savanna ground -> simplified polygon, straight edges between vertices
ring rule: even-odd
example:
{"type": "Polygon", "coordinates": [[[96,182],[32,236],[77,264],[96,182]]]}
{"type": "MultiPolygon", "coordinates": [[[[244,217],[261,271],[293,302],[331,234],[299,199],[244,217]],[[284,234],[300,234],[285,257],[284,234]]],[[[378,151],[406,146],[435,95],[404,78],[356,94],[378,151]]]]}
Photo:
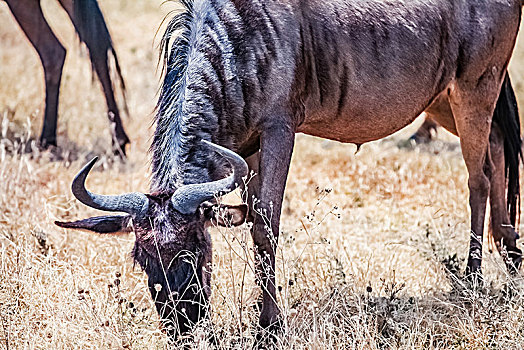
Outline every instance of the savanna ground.
{"type": "MultiPolygon", "coordinates": [[[[457,139],[442,131],[434,144],[415,148],[399,146],[416,125],[385,140],[367,144],[355,155],[355,147],[298,135],[284,203],[278,261],[279,303],[283,311],[286,333],[277,340],[280,348],[300,349],[307,348],[414,348],[521,349],[524,345],[524,288],[520,278],[509,278],[499,256],[486,241],[484,267],[486,288],[476,293],[462,286],[459,273],[464,270],[469,234],[469,210],[467,206],[467,176],[457,139]]],[[[160,72],[156,69],[158,53],[156,32],[166,14],[178,5],[159,1],[100,0],[100,4],[108,22],[128,86],[129,118],[123,120],[132,142],[127,163],[122,163],[110,156],[110,136],[102,92],[92,75],[85,51],[78,44],[72,26],[54,0],[42,0],[45,13],[68,52],[60,97],[59,142],[61,149],[57,153],[41,152],[27,145],[39,134],[43,104],[43,75],[36,55],[12,18],[5,3],[0,4],[0,347],[8,349],[119,349],[159,349],[173,347],[162,332],[146,284],[145,274],[129,259],[134,235],[104,236],[60,229],[52,224],[55,219],[83,218],[97,213],[76,201],[70,191],[70,182],[83,163],[94,155],[101,155],[101,164],[89,179],[88,186],[98,193],[147,192],[150,171],[147,151],[153,129],[152,120],[160,72]]],[[[205,339],[213,332],[221,349],[252,347],[256,330],[258,290],[253,279],[253,256],[247,227],[234,230],[214,230],[212,326],[201,325],[192,336],[192,347],[202,349],[211,347],[205,339]]],[[[510,68],[518,95],[524,103],[524,45],[519,45],[510,68]]]]}

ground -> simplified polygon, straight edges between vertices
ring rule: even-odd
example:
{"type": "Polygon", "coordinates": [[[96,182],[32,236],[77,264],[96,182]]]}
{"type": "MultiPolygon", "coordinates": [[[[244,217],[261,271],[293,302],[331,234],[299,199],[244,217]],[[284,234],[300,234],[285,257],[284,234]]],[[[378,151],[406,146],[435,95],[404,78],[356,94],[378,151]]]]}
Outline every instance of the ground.
{"type": "MultiPolygon", "coordinates": [[[[277,274],[279,289],[278,302],[283,311],[286,333],[278,338],[278,347],[294,349],[311,348],[463,348],[472,349],[503,348],[516,349],[524,347],[524,291],[520,278],[508,277],[499,256],[486,239],[484,267],[486,288],[478,293],[463,287],[459,278],[465,266],[469,232],[469,210],[467,204],[467,175],[457,139],[441,130],[437,142],[414,148],[402,142],[415,130],[415,124],[388,139],[363,145],[357,154],[354,146],[298,135],[284,202],[277,274]]],[[[6,4],[0,1],[0,347],[11,349],[97,349],[112,348],[155,349],[171,347],[161,330],[147,289],[145,275],[130,259],[134,235],[106,236],[60,229],[53,224],[54,220],[80,218],[98,214],[75,200],[70,191],[70,181],[83,164],[94,155],[101,156],[100,165],[88,180],[89,188],[102,194],[148,190],[150,168],[148,149],[153,129],[152,121],[161,72],[157,67],[159,34],[155,36],[166,14],[178,5],[153,1],[100,0],[100,4],[110,28],[128,88],[129,117],[123,119],[132,142],[127,163],[122,163],[110,155],[110,135],[103,97],[97,81],[93,79],[85,49],[81,48],[66,15],[53,0],[42,0],[45,13],[68,52],[60,96],[59,149],[52,152],[31,151],[28,141],[39,135],[43,105],[43,74],[37,57],[9,13],[6,4]]],[[[246,226],[236,230],[213,230],[213,326],[202,325],[191,337],[191,347],[201,349],[212,347],[206,340],[213,333],[220,349],[245,349],[253,344],[256,326],[258,290],[253,281],[253,256],[246,226]]],[[[517,94],[524,103],[524,43],[518,46],[510,68],[517,94]]]]}

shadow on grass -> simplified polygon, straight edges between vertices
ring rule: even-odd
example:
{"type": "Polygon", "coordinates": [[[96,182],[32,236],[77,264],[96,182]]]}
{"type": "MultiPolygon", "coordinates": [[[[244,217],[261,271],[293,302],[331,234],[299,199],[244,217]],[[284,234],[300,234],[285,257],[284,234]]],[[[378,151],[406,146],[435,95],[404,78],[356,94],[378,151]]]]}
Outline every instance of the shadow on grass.
{"type": "Polygon", "coordinates": [[[452,153],[461,153],[460,145],[459,141],[453,142],[436,139],[428,142],[422,143],[417,143],[411,139],[407,138],[405,139],[387,139],[382,142],[385,144],[390,144],[391,146],[406,150],[432,154],[437,155],[441,153],[447,152],[452,153]]]}

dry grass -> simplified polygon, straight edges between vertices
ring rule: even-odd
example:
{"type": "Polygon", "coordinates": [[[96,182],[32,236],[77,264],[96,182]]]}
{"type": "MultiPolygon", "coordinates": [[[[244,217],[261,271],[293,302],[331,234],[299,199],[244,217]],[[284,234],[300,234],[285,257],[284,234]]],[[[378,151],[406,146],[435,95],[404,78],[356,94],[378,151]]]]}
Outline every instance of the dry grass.
{"type": "MultiPolygon", "coordinates": [[[[441,132],[439,142],[415,150],[396,146],[409,133],[409,129],[384,141],[367,144],[355,155],[355,147],[299,135],[284,204],[278,264],[279,303],[284,311],[287,333],[278,340],[281,348],[463,348],[474,349],[499,348],[520,349],[524,344],[524,290],[520,279],[508,278],[498,254],[485,250],[485,275],[489,286],[481,293],[462,288],[456,270],[463,271],[468,239],[467,176],[456,138],[441,132]]],[[[55,349],[166,348],[170,346],[160,330],[143,274],[128,257],[134,240],[133,235],[112,237],[62,230],[52,224],[55,219],[83,218],[96,213],[75,201],[69,191],[70,180],[88,157],[109,154],[110,141],[103,97],[96,83],[92,84],[89,64],[65,16],[54,1],[46,0],[42,2],[53,27],[69,49],[62,87],[59,127],[62,161],[48,153],[25,153],[26,142],[39,134],[43,96],[41,67],[35,55],[8,12],[6,4],[0,2],[0,133],[0,348],[55,349]]],[[[147,190],[149,167],[147,154],[158,76],[155,72],[157,53],[153,37],[165,14],[176,5],[160,5],[161,1],[100,1],[113,34],[129,90],[131,118],[124,121],[133,143],[126,165],[104,155],[101,167],[90,176],[89,187],[101,193],[147,190]]],[[[236,230],[214,230],[213,326],[196,329],[194,348],[207,349],[206,334],[211,328],[222,348],[247,348],[253,344],[258,293],[253,280],[253,260],[247,227],[236,230]]],[[[511,67],[518,95],[524,98],[522,49],[520,45],[511,67]]]]}

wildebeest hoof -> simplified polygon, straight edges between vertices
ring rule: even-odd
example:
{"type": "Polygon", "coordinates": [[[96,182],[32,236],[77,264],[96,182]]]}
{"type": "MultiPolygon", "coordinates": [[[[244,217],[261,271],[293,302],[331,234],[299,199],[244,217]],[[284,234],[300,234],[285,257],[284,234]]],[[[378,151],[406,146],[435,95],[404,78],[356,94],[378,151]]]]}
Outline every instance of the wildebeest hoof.
{"type": "Polygon", "coordinates": [[[127,156],[126,151],[126,146],[130,143],[128,139],[124,140],[119,140],[118,143],[113,143],[113,155],[121,158],[122,159],[126,159],[127,156]]]}
{"type": "Polygon", "coordinates": [[[38,147],[42,150],[46,150],[51,148],[55,148],[57,147],[57,143],[56,138],[40,138],[39,142],[38,143],[38,147]]]}
{"type": "Polygon", "coordinates": [[[465,275],[465,279],[470,287],[474,290],[478,290],[483,288],[483,277],[482,272],[480,268],[471,268],[469,265],[466,269],[465,275]]]}
{"type": "Polygon", "coordinates": [[[259,326],[258,332],[256,336],[256,340],[254,348],[261,349],[278,349],[278,340],[279,336],[283,334],[284,327],[282,319],[279,316],[276,321],[270,324],[269,326],[265,327],[259,326]]]}
{"type": "Polygon", "coordinates": [[[507,255],[506,264],[509,272],[513,275],[517,274],[521,267],[522,263],[522,252],[519,248],[513,247],[506,247],[507,251],[507,255]]]}

